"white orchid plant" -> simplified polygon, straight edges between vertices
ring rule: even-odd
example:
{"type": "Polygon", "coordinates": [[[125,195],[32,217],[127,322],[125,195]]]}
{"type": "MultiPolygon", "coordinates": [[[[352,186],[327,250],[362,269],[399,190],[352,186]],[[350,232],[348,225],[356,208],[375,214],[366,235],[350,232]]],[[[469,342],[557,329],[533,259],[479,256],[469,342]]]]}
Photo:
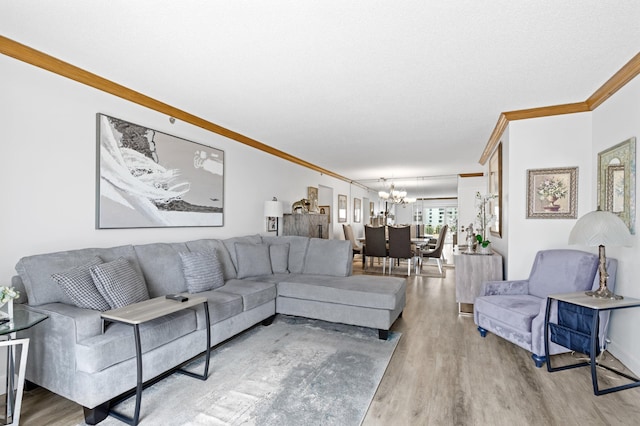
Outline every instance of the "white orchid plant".
{"type": "Polygon", "coordinates": [[[489,206],[490,201],[496,198],[496,194],[488,194],[482,195],[477,191],[475,206],[477,210],[476,221],[476,228],[478,231],[476,238],[478,242],[481,246],[486,248],[490,243],[486,234],[489,227],[494,223],[496,218],[491,212],[489,206]]]}
{"type": "Polygon", "coordinates": [[[20,295],[19,291],[15,290],[15,287],[0,286],[0,303],[3,304],[7,303],[11,300],[17,299],[20,295]]]}

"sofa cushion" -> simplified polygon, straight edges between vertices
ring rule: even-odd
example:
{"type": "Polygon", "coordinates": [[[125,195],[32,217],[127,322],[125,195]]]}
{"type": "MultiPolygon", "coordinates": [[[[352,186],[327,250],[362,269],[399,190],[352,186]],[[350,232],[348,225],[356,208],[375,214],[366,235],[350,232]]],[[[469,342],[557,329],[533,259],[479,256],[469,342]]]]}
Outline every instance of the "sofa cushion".
{"type": "MultiPolygon", "coordinates": [[[[209,308],[210,325],[212,325],[239,314],[243,312],[243,301],[241,295],[221,291],[221,287],[216,289],[200,293],[197,295],[207,297],[209,308]]],[[[204,325],[205,323],[203,314],[205,310],[197,306],[198,320],[198,329],[204,329],[204,325]]]]}
{"type": "Polygon", "coordinates": [[[351,242],[344,240],[328,240],[315,238],[311,238],[309,244],[305,258],[303,274],[313,274],[337,276],[350,276],[352,269],[352,253],[351,242]]]}
{"type": "Polygon", "coordinates": [[[269,246],[269,251],[271,263],[271,268],[273,273],[285,273],[283,274],[289,273],[288,267],[289,255],[289,243],[285,243],[283,244],[273,244],[269,246]]]}
{"type": "Polygon", "coordinates": [[[266,236],[262,238],[264,242],[271,245],[278,244],[289,244],[288,272],[299,274],[303,272],[305,258],[310,239],[309,237],[295,236],[286,236],[270,237],[266,236]]]}
{"type": "MultiPolygon", "coordinates": [[[[95,373],[128,359],[135,358],[135,348],[133,327],[125,324],[113,323],[106,328],[105,333],[82,340],[76,346],[76,361],[78,370],[89,373],[95,373]]],[[[143,354],[196,330],[196,318],[194,309],[185,309],[180,311],[140,324],[140,340],[143,354]]]]}
{"type": "Polygon", "coordinates": [[[236,271],[238,270],[238,265],[235,247],[236,242],[237,243],[258,244],[262,243],[262,239],[260,235],[255,235],[249,236],[236,237],[223,240],[222,241],[230,256],[233,264],[236,271]]]}
{"type": "Polygon", "coordinates": [[[184,292],[187,290],[185,279],[182,270],[182,265],[179,253],[190,251],[184,243],[150,243],[152,244],[136,245],[134,247],[138,261],[145,280],[150,297],[155,297],[184,292]]]}
{"type": "Polygon", "coordinates": [[[211,290],[223,286],[225,282],[222,268],[214,250],[205,252],[194,252],[180,253],[182,264],[182,269],[185,277],[188,293],[198,293],[204,291],[211,290]]]}
{"type": "Polygon", "coordinates": [[[507,324],[513,328],[527,333],[531,331],[532,327],[531,325],[533,318],[540,314],[541,304],[545,299],[530,295],[501,295],[497,296],[483,296],[475,298],[474,308],[477,312],[481,312],[486,316],[507,324]]]}
{"type": "Polygon", "coordinates": [[[108,248],[90,248],[29,256],[21,258],[15,267],[23,282],[28,296],[28,304],[34,306],[48,303],[59,302],[73,304],[72,300],[68,297],[60,287],[52,284],[50,276],[54,273],[67,270],[73,267],[90,262],[94,256],[98,256],[106,263],[121,257],[128,259],[136,270],[140,271],[135,251],[131,245],[108,248]]]}
{"type": "Polygon", "coordinates": [[[88,263],[74,267],[66,271],[52,274],[51,277],[63,290],[76,306],[83,308],[102,311],[110,310],[110,305],[100,293],[97,288],[90,274],[91,267],[104,263],[98,256],[94,256],[88,263]]]}
{"type": "Polygon", "coordinates": [[[406,289],[406,280],[402,278],[359,275],[341,278],[319,275],[295,275],[282,282],[278,283],[278,297],[287,297],[349,305],[392,310],[397,308],[404,297],[406,289]]]}
{"type": "Polygon", "coordinates": [[[235,267],[233,263],[229,252],[221,240],[209,239],[203,239],[199,240],[189,241],[185,243],[189,250],[193,252],[206,251],[215,251],[222,268],[224,275],[224,279],[227,280],[233,279],[237,277],[235,267]]]}
{"type": "Polygon", "coordinates": [[[236,242],[235,245],[237,272],[237,278],[239,279],[272,274],[269,244],[258,244],[236,242]]]}
{"type": "Polygon", "coordinates": [[[229,281],[223,286],[218,289],[219,291],[238,295],[242,296],[243,306],[243,310],[247,311],[263,304],[276,298],[276,285],[273,283],[257,281],[233,279],[229,281]]]}
{"type": "Polygon", "coordinates": [[[118,308],[149,299],[149,295],[143,278],[131,265],[127,260],[121,257],[113,261],[94,266],[89,270],[98,290],[107,301],[112,309],[118,308]]]}

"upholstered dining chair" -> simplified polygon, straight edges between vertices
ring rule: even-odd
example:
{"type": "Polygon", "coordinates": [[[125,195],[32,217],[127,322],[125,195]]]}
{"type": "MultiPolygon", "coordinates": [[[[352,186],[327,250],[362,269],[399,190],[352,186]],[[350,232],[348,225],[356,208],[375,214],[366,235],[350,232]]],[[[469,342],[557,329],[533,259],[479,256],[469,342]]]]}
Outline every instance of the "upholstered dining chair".
{"type": "Polygon", "coordinates": [[[389,255],[386,240],[385,232],[385,227],[377,227],[365,226],[365,240],[364,255],[367,257],[377,257],[383,259],[383,274],[385,274],[386,269],[386,260],[389,255]]]}
{"type": "Polygon", "coordinates": [[[415,252],[412,248],[410,226],[405,226],[401,227],[389,227],[389,260],[390,258],[389,267],[389,274],[391,274],[393,266],[394,260],[407,259],[408,267],[408,275],[410,275],[412,259],[415,257],[415,252]]]}
{"type": "Polygon", "coordinates": [[[358,254],[362,255],[363,267],[364,269],[364,262],[363,247],[356,239],[353,230],[352,226],[349,224],[343,224],[343,231],[345,236],[345,240],[350,241],[352,248],[352,255],[354,256],[358,254]]]}
{"type": "MultiPolygon", "coordinates": [[[[482,337],[490,332],[511,342],[531,352],[536,366],[541,368],[549,356],[570,351],[566,348],[550,341],[549,354],[545,351],[545,320],[547,296],[551,294],[564,293],[598,289],[599,285],[598,265],[600,260],[597,255],[577,250],[546,250],[537,252],[528,280],[486,282],[482,285],[481,294],[474,300],[474,320],[482,337]]],[[[611,291],[615,285],[617,263],[615,259],[607,258],[608,287],[611,291]]],[[[603,347],[609,320],[609,311],[600,313],[599,337],[601,348],[603,347]]],[[[557,301],[551,305],[550,322],[555,323],[557,319],[557,301]]]]}
{"type": "Polygon", "coordinates": [[[444,225],[441,229],[436,242],[435,248],[431,249],[421,249],[419,252],[419,266],[421,267],[424,258],[428,259],[431,258],[435,259],[441,276],[443,272],[442,266],[443,254],[443,249],[446,236],[448,229],[448,225],[444,225]]]}

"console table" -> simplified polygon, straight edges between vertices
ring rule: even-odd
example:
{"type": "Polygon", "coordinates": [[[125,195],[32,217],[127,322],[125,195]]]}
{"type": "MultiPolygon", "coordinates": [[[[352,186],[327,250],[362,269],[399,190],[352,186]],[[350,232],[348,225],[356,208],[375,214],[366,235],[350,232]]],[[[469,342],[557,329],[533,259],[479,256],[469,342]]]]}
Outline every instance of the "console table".
{"type": "Polygon", "coordinates": [[[303,236],[317,238],[323,238],[327,239],[329,236],[329,227],[328,223],[329,217],[325,214],[317,214],[311,213],[295,214],[283,214],[283,226],[282,235],[286,235],[303,236]]]}
{"type": "Polygon", "coordinates": [[[141,397],[143,388],[142,369],[142,355],[139,326],[144,323],[181,310],[199,305],[204,304],[207,337],[205,356],[204,373],[200,375],[184,370],[178,369],[177,372],[203,380],[207,380],[210,354],[211,336],[208,302],[206,297],[191,297],[186,301],[182,302],[166,298],[162,296],[113,310],[102,312],[103,321],[119,322],[133,326],[135,342],[137,375],[136,398],[134,413],[132,418],[111,409],[108,414],[132,426],[138,425],[140,411],[141,397]]]}
{"type": "Polygon", "coordinates": [[[464,314],[472,314],[475,298],[480,295],[480,291],[483,283],[487,281],[498,281],[503,280],[503,259],[501,255],[495,252],[491,255],[477,254],[467,254],[458,252],[454,254],[454,258],[456,282],[456,301],[459,307],[459,313],[464,314]]]}
{"type": "Polygon", "coordinates": [[[594,393],[597,396],[640,386],[640,380],[603,364],[597,364],[596,357],[598,353],[598,343],[599,313],[603,311],[608,311],[638,307],[640,307],[640,299],[626,298],[620,300],[597,298],[586,295],[585,292],[576,292],[572,293],[554,294],[548,296],[547,300],[545,318],[545,354],[549,354],[549,328],[550,324],[549,320],[552,301],[562,301],[577,306],[593,310],[593,316],[591,324],[590,345],[590,361],[558,367],[551,367],[551,357],[547,355],[547,371],[552,372],[559,371],[584,366],[590,366],[594,393]],[[598,365],[631,381],[630,383],[613,387],[606,389],[599,389],[597,374],[596,370],[598,365]]]}

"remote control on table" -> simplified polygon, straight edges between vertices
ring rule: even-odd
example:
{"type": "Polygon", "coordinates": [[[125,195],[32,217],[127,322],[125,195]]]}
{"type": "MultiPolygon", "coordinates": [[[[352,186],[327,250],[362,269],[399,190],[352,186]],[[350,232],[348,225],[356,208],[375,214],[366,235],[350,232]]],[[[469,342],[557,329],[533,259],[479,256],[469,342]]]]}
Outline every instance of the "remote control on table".
{"type": "Polygon", "coordinates": [[[166,299],[168,299],[175,300],[180,302],[184,302],[188,301],[188,298],[179,294],[168,294],[170,295],[166,295],[166,299]]]}

